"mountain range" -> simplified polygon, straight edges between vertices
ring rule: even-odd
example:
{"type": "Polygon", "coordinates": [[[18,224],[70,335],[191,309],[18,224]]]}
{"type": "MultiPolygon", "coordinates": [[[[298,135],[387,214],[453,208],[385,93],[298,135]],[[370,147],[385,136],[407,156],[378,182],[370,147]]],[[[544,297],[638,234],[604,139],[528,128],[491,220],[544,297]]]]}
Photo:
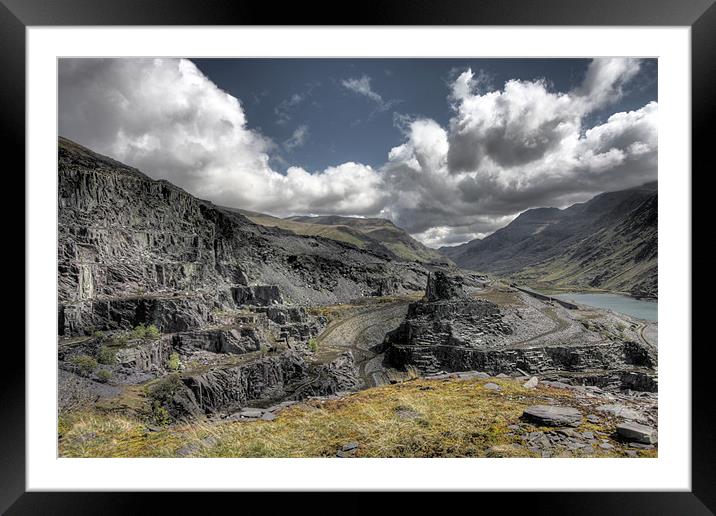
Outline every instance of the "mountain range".
{"type": "Polygon", "coordinates": [[[575,204],[565,209],[551,208],[538,208],[525,211],[509,224],[484,238],[453,247],[444,247],[439,250],[461,267],[509,278],[536,286],[571,289],[595,289],[624,292],[646,297],[657,297],[658,186],[656,181],[629,189],[599,194],[587,202],[575,204]]]}

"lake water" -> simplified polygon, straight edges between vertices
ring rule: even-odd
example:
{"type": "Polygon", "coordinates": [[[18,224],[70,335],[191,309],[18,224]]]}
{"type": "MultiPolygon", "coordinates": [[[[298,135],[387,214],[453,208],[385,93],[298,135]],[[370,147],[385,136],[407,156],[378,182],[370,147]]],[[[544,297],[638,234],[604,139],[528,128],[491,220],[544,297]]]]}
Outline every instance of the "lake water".
{"type": "Polygon", "coordinates": [[[599,308],[614,310],[613,311],[649,321],[658,321],[658,301],[642,300],[616,294],[602,293],[563,293],[565,294],[553,295],[551,297],[599,308]]]}

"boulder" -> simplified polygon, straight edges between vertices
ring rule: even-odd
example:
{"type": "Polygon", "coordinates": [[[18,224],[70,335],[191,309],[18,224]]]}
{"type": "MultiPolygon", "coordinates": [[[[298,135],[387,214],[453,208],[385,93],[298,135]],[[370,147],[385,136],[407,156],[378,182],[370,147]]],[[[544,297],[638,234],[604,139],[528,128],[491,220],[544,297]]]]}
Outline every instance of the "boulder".
{"type": "Polygon", "coordinates": [[[647,444],[654,444],[658,442],[656,430],[648,426],[633,422],[625,422],[617,425],[617,434],[626,440],[647,444]]]}
{"type": "Polygon", "coordinates": [[[533,376],[528,381],[523,384],[523,387],[530,389],[534,389],[538,385],[539,381],[537,377],[533,376]]]}
{"type": "Polygon", "coordinates": [[[564,406],[542,405],[533,405],[524,410],[523,417],[528,420],[539,425],[550,426],[578,426],[582,420],[582,414],[575,408],[564,406]]]}

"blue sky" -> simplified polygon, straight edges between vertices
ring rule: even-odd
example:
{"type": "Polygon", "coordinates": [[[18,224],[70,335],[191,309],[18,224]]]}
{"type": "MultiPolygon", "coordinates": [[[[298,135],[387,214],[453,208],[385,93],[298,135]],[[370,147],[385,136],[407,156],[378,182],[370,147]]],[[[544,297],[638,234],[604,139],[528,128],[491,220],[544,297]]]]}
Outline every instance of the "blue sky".
{"type": "Polygon", "coordinates": [[[166,179],[199,197],[223,205],[276,215],[337,215],[387,218],[430,247],[453,245],[488,235],[531,207],[563,207],[586,200],[599,193],[632,187],[657,179],[658,135],[657,60],[618,57],[586,59],[209,59],[150,58],[64,59],[59,60],[59,134],[137,168],[152,177],[166,179]]]}
{"type": "MultiPolygon", "coordinates": [[[[482,73],[489,86],[499,88],[509,79],[534,80],[545,78],[554,91],[569,91],[584,80],[591,59],[235,59],[191,59],[219,87],[241,100],[248,119],[248,125],[269,137],[279,145],[271,164],[284,171],[288,164],[301,166],[311,171],[318,170],[347,161],[354,161],[378,167],[384,163],[391,148],[401,143],[403,136],[400,126],[400,116],[431,118],[445,127],[453,114],[448,99],[450,84],[457,74],[469,68],[482,73]],[[383,104],[344,86],[343,81],[368,77],[371,90],[383,99],[383,104]],[[304,126],[306,135],[302,145],[291,145],[291,136],[304,126]]],[[[638,109],[657,97],[657,60],[645,61],[631,86],[617,103],[592,113],[585,125],[590,126],[602,121],[614,112],[638,109]]]]}

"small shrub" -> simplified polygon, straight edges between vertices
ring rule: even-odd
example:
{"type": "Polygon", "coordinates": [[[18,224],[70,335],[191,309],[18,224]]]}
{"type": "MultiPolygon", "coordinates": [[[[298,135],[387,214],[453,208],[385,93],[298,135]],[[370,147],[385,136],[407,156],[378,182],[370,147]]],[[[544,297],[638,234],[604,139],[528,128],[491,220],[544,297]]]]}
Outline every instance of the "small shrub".
{"type": "Polygon", "coordinates": [[[99,364],[107,365],[111,365],[116,363],[116,351],[111,348],[106,346],[102,346],[99,350],[97,357],[97,360],[99,364]]]}
{"type": "Polygon", "coordinates": [[[311,351],[316,352],[318,348],[318,346],[317,342],[315,338],[311,338],[308,342],[308,346],[311,351]]]}
{"type": "Polygon", "coordinates": [[[169,408],[174,403],[174,399],[176,395],[182,387],[182,383],[178,374],[171,374],[148,387],[148,396],[152,399],[150,416],[160,425],[164,425],[171,422],[171,414],[169,408]]]}
{"type": "Polygon", "coordinates": [[[104,332],[97,330],[92,333],[92,337],[100,339],[104,337],[104,332]]]}
{"type": "Polygon", "coordinates": [[[157,327],[153,324],[147,326],[143,324],[137,325],[130,334],[130,338],[135,339],[139,339],[143,340],[148,339],[154,340],[160,337],[161,333],[157,327]]]}
{"type": "Polygon", "coordinates": [[[148,389],[148,395],[154,400],[163,403],[168,403],[172,401],[175,395],[182,388],[182,383],[178,374],[171,374],[151,385],[148,389]]]}
{"type": "Polygon", "coordinates": [[[171,423],[171,417],[169,412],[167,408],[161,405],[161,403],[154,401],[152,404],[152,418],[158,425],[165,426],[171,423]]]}
{"type": "Polygon", "coordinates": [[[180,357],[178,353],[172,353],[169,358],[166,365],[168,369],[174,371],[178,371],[181,365],[181,362],[180,357]]]}
{"type": "Polygon", "coordinates": [[[146,338],[154,340],[158,339],[161,335],[161,333],[158,328],[154,325],[150,325],[146,327],[145,332],[145,338],[146,338]]]}
{"type": "Polygon", "coordinates": [[[100,369],[102,370],[98,371],[97,376],[98,381],[102,383],[106,383],[111,379],[112,375],[112,371],[105,369],[100,369]]]}
{"type": "Polygon", "coordinates": [[[76,355],[71,358],[70,362],[78,373],[88,377],[98,366],[97,360],[91,356],[85,355],[76,355]]]}
{"type": "Polygon", "coordinates": [[[140,324],[136,326],[135,326],[133,330],[129,333],[129,338],[132,339],[144,339],[146,332],[146,328],[144,324],[140,324]]]}

